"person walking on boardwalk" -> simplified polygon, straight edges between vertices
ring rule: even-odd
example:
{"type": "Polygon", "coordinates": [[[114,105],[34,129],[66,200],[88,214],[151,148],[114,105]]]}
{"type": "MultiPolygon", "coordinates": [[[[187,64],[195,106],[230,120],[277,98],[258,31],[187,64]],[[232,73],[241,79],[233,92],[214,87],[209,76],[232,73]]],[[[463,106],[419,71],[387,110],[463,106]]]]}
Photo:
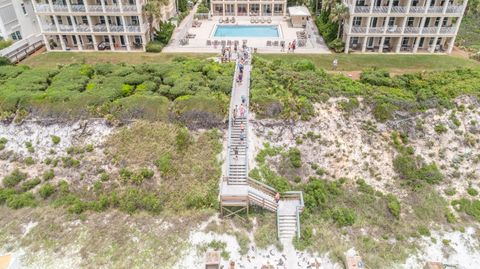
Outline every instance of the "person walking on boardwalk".
{"type": "Polygon", "coordinates": [[[243,132],[244,132],[245,128],[244,124],[242,122],[240,125],[240,131],[243,132]]]}
{"type": "Polygon", "coordinates": [[[275,197],[275,202],[278,203],[279,203],[280,197],[280,193],[278,192],[276,193],[274,199],[275,197]]]}
{"type": "Polygon", "coordinates": [[[291,51],[292,45],[289,41],[288,45],[288,49],[287,53],[290,53],[291,51]]]}
{"type": "Polygon", "coordinates": [[[239,147],[235,146],[234,151],[234,159],[237,160],[238,158],[238,148],[239,147]]]}
{"type": "Polygon", "coordinates": [[[245,108],[243,104],[240,104],[239,111],[241,119],[242,118],[245,116],[245,108]]]}
{"type": "Polygon", "coordinates": [[[282,41],[281,44],[281,52],[285,52],[285,42],[282,41]]]}
{"type": "Polygon", "coordinates": [[[241,132],[239,137],[240,139],[240,143],[244,143],[243,142],[245,138],[245,136],[243,132],[241,132]]]}
{"type": "Polygon", "coordinates": [[[246,103],[246,99],[245,95],[242,95],[241,97],[241,101],[243,105],[247,105],[244,103],[246,103]]]}

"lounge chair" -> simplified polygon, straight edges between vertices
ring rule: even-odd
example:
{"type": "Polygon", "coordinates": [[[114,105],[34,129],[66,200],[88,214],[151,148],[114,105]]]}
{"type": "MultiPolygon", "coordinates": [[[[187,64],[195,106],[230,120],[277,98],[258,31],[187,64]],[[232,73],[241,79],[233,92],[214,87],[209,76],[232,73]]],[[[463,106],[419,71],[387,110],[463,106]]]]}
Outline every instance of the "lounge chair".
{"type": "Polygon", "coordinates": [[[233,17],[231,17],[230,21],[231,23],[235,23],[235,18],[233,17]]]}
{"type": "Polygon", "coordinates": [[[273,45],[272,43],[273,46],[278,46],[279,44],[279,42],[277,41],[273,41],[273,45]]]}
{"type": "Polygon", "coordinates": [[[229,23],[229,18],[227,18],[229,17],[225,18],[224,22],[227,23],[229,23]]]}
{"type": "Polygon", "coordinates": [[[218,40],[214,40],[213,44],[214,46],[215,49],[219,44],[219,41],[218,40]]]}
{"type": "Polygon", "coordinates": [[[206,43],[207,46],[211,46],[212,44],[211,40],[207,40],[206,43]]]}
{"type": "Polygon", "coordinates": [[[245,47],[247,43],[247,40],[242,40],[242,43],[245,47]]]}
{"type": "Polygon", "coordinates": [[[259,19],[258,18],[254,18],[254,23],[259,23],[259,19]]]}
{"type": "Polygon", "coordinates": [[[260,23],[263,23],[261,24],[265,23],[265,21],[263,17],[261,18],[260,19],[260,23]]]}
{"type": "Polygon", "coordinates": [[[272,46],[272,41],[268,40],[266,43],[266,46],[272,46]]]}
{"type": "Polygon", "coordinates": [[[250,19],[250,23],[253,23],[251,24],[255,23],[255,20],[252,16],[250,19]]]}
{"type": "Polygon", "coordinates": [[[223,48],[224,47],[226,46],[226,41],[225,40],[221,40],[221,44],[223,48]]]}
{"type": "Polygon", "coordinates": [[[272,21],[271,17],[268,17],[267,19],[267,23],[272,23],[272,21]]]}
{"type": "Polygon", "coordinates": [[[223,18],[220,17],[219,19],[219,23],[223,23],[223,18]]]}
{"type": "Polygon", "coordinates": [[[227,41],[227,46],[231,46],[232,45],[232,41],[230,40],[227,41]]]}
{"type": "Polygon", "coordinates": [[[235,46],[238,46],[240,42],[237,40],[235,40],[234,43],[235,46]]]}

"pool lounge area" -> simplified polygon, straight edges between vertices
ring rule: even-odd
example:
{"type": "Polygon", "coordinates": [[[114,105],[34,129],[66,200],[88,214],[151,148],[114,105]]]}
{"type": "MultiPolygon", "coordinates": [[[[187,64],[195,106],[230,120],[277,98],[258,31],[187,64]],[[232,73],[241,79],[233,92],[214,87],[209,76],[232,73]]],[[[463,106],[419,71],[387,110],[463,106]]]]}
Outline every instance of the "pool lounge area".
{"type": "Polygon", "coordinates": [[[234,17],[230,16],[227,21],[224,16],[212,16],[207,19],[192,20],[190,21],[186,20],[176,29],[168,46],[163,49],[164,52],[191,52],[214,53],[220,52],[222,46],[234,46],[234,44],[245,45],[252,48],[256,48],[258,53],[282,53],[281,48],[281,44],[287,44],[295,40],[297,44],[297,48],[294,53],[301,53],[328,54],[330,52],[322,39],[299,39],[299,33],[303,32],[305,36],[311,36],[305,33],[305,28],[293,27],[288,19],[282,16],[260,17],[252,17],[242,16],[234,17]]]}

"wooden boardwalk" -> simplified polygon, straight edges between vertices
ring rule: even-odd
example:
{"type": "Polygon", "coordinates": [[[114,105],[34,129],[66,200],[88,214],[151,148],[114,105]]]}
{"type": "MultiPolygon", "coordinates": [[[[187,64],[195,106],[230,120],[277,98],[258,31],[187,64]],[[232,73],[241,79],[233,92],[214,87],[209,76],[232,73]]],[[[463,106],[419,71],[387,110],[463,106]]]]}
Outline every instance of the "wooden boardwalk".
{"type": "Polygon", "coordinates": [[[299,237],[300,225],[299,215],[303,210],[303,194],[300,192],[290,192],[282,193],[280,201],[277,203],[274,198],[277,191],[269,186],[248,177],[249,168],[248,165],[249,158],[248,154],[249,140],[251,138],[248,133],[249,119],[249,98],[251,63],[251,59],[247,58],[244,65],[242,83],[236,82],[239,71],[239,59],[237,62],[234,75],[229,113],[228,147],[226,164],[227,166],[227,174],[222,181],[220,191],[220,196],[221,214],[227,217],[234,215],[244,211],[248,213],[249,205],[259,206],[267,210],[277,213],[277,230],[279,239],[283,241],[291,241],[295,236],[299,237]],[[236,109],[236,116],[234,121],[233,116],[236,109]],[[244,113],[241,112],[243,106],[244,113]]]}

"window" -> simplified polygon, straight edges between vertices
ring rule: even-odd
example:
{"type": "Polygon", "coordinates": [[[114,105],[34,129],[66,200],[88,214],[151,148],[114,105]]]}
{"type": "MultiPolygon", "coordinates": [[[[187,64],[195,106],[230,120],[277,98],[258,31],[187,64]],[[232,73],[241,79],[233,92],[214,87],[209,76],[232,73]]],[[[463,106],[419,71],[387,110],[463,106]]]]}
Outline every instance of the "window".
{"type": "Polygon", "coordinates": [[[430,18],[426,18],[424,25],[424,27],[428,27],[430,22],[430,18]]]}
{"type": "Polygon", "coordinates": [[[419,47],[423,47],[424,45],[425,38],[423,37],[422,37],[419,42],[419,47]]]}
{"type": "Polygon", "coordinates": [[[141,36],[135,36],[134,38],[134,42],[137,44],[142,44],[142,41],[141,36]]]}
{"type": "Polygon", "coordinates": [[[363,18],[359,17],[354,17],[353,22],[353,26],[360,26],[361,24],[361,19],[363,18]]]}
{"type": "Polygon", "coordinates": [[[378,19],[379,18],[375,17],[371,20],[371,24],[370,27],[376,27],[378,19]]]}
{"type": "Polygon", "coordinates": [[[390,37],[386,37],[384,41],[384,45],[388,45],[389,47],[391,39],[390,37]]]}
{"type": "Polygon", "coordinates": [[[350,42],[354,45],[357,45],[359,42],[359,37],[352,37],[352,42],[350,42]]]}
{"type": "Polygon", "coordinates": [[[393,18],[392,16],[390,19],[389,17],[388,26],[394,26],[395,20],[394,16],[393,18]]]}
{"type": "Polygon", "coordinates": [[[434,22],[435,27],[439,27],[438,26],[440,22],[440,19],[442,18],[438,17],[435,19],[435,24],[434,22]]]}
{"type": "Polygon", "coordinates": [[[442,23],[443,28],[444,27],[447,26],[448,20],[448,19],[449,18],[445,17],[442,23]]]}
{"type": "Polygon", "coordinates": [[[63,24],[63,22],[61,16],[57,16],[58,24],[63,24]]]}
{"type": "Polygon", "coordinates": [[[367,6],[365,4],[365,0],[357,0],[356,2],[356,6],[367,6]]]}
{"type": "Polygon", "coordinates": [[[28,13],[25,6],[25,3],[21,3],[21,7],[24,15],[27,15],[28,13]]]}
{"type": "Polygon", "coordinates": [[[86,16],[82,16],[81,20],[82,18],[82,23],[88,25],[88,18],[86,16]]]}
{"type": "Polygon", "coordinates": [[[92,36],[87,36],[87,42],[89,43],[93,43],[93,39],[92,36]]]}
{"type": "Polygon", "coordinates": [[[415,18],[413,17],[409,17],[407,21],[407,27],[413,27],[415,18]]]}
{"type": "Polygon", "coordinates": [[[402,41],[402,45],[403,47],[407,47],[409,43],[409,37],[404,37],[402,41]]]}
{"type": "Polygon", "coordinates": [[[413,0],[411,5],[413,6],[417,6],[419,2],[419,0],[413,0]]]}
{"type": "Polygon", "coordinates": [[[131,17],[132,25],[139,25],[139,20],[137,16],[133,16],[131,17]]]}
{"type": "Polygon", "coordinates": [[[22,38],[20,31],[17,31],[11,34],[11,36],[12,40],[17,41],[17,40],[21,40],[22,38]]]}

